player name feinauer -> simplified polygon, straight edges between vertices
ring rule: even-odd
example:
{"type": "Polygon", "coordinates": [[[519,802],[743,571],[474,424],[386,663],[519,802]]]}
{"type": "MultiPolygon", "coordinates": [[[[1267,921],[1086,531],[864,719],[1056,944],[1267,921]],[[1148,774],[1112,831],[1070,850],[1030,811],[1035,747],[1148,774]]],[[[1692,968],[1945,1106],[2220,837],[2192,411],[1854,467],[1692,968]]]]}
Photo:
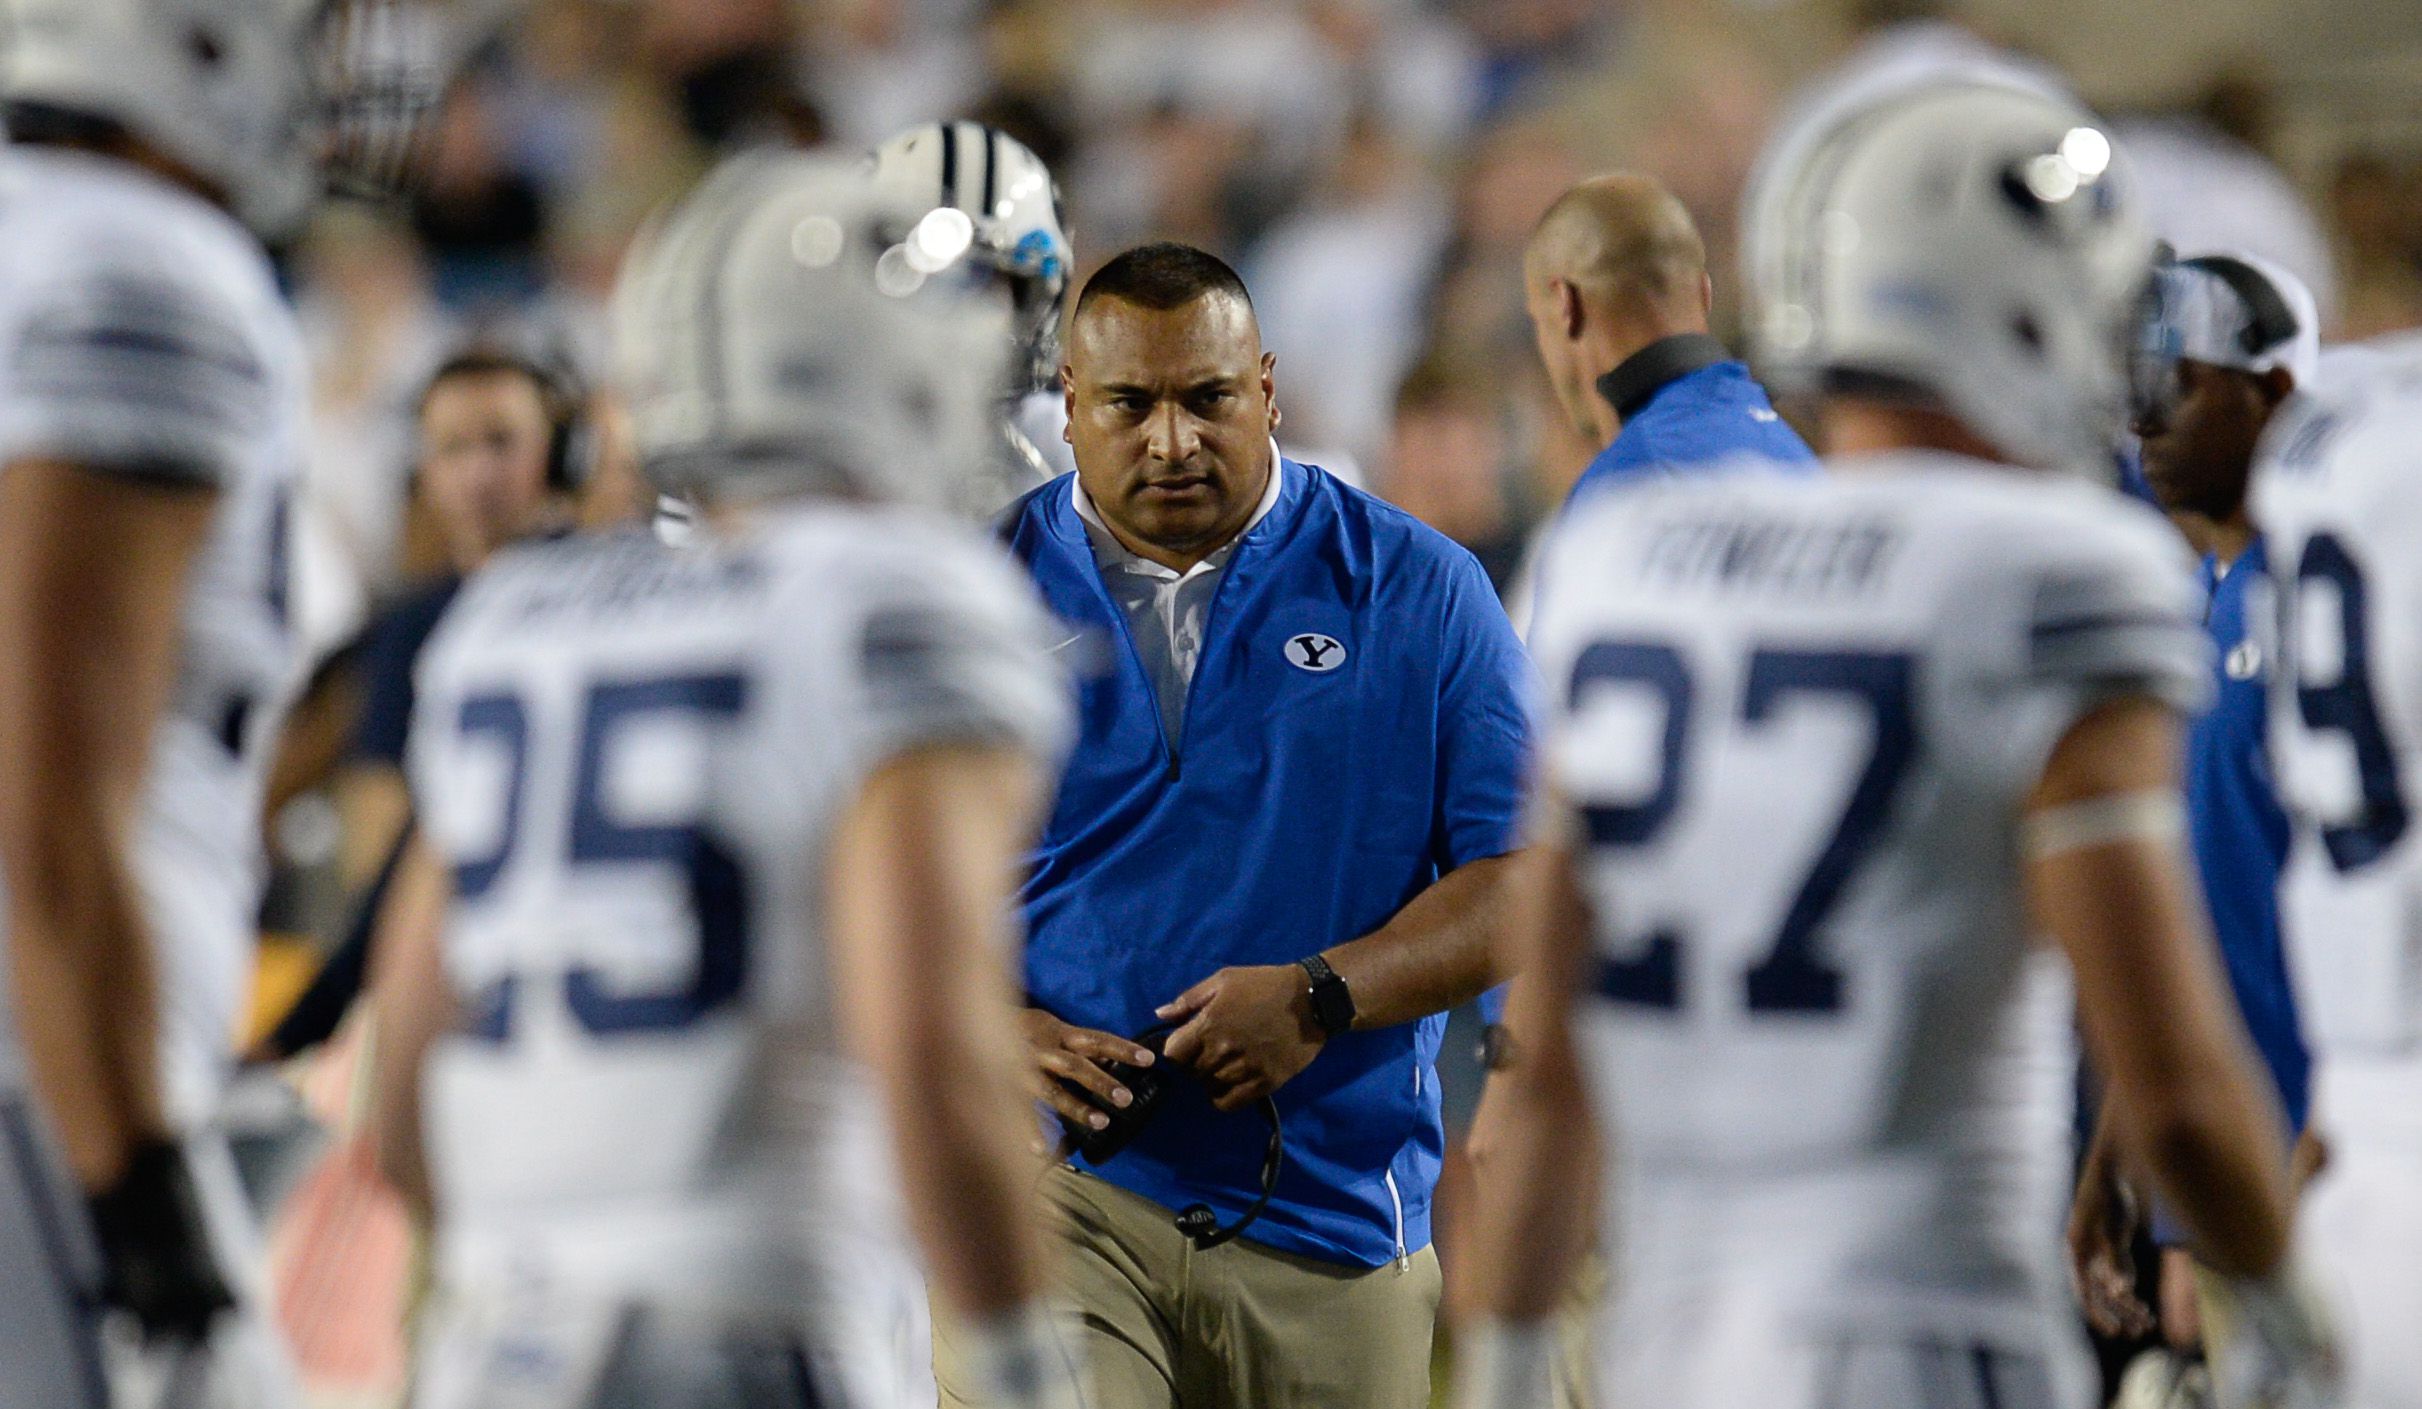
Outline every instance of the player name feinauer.
{"type": "Polygon", "coordinates": [[[571,613],[591,618],[619,613],[644,604],[651,609],[682,608],[696,600],[756,589],[765,578],[760,564],[746,556],[718,557],[676,552],[635,533],[617,539],[583,543],[583,559],[575,570],[542,581],[519,584],[511,609],[524,621],[571,613]]]}
{"type": "Polygon", "coordinates": [[[1641,561],[1640,578],[1669,586],[1744,592],[1837,595],[1865,591],[1877,580],[1899,534],[1895,525],[1873,516],[1836,522],[1759,515],[1734,511],[1669,521],[1655,528],[1641,561]]]}

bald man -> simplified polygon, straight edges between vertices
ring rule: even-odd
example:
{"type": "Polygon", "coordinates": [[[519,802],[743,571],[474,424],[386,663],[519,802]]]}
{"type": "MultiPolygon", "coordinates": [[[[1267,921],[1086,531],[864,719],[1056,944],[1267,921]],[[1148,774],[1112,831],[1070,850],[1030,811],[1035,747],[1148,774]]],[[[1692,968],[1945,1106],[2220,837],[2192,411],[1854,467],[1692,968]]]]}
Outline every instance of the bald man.
{"type": "Polygon", "coordinates": [[[1814,468],[1813,453],[1775,412],[1764,390],[1707,330],[1712,291],[1701,238],[1681,202],[1647,176],[1620,172],[1590,179],[1569,190],[1546,212],[1533,232],[1525,257],[1526,306],[1550,383],[1575,430],[1600,449],[1571,492],[1573,499],[1621,480],[1747,455],[1814,468]]]}
{"type": "MultiPolygon", "coordinates": [[[[1700,236],[1682,203],[1650,177],[1617,172],[1583,181],[1556,200],[1535,227],[1525,254],[1526,305],[1549,382],[1577,433],[1599,449],[1568,495],[1567,505],[1622,482],[1672,475],[1746,456],[1816,470],[1815,456],[1778,414],[1747,368],[1708,332],[1712,289],[1700,236]]],[[[1556,1409],[1586,1406],[1588,1315],[1598,1296],[1600,1271],[1585,1266],[1559,1326],[1563,1354],[1556,1385],[1556,1409]]],[[[1482,994],[1482,1064],[1493,1073],[1518,1060],[1520,1020],[1508,1021],[1506,987],[1482,994]]],[[[1466,1149],[1479,1178],[1489,1178],[1504,1109],[1494,1081],[1487,1085],[1467,1137],[1466,1149]]],[[[1528,564],[1508,602],[1518,626],[1528,624],[1528,564]]]]}

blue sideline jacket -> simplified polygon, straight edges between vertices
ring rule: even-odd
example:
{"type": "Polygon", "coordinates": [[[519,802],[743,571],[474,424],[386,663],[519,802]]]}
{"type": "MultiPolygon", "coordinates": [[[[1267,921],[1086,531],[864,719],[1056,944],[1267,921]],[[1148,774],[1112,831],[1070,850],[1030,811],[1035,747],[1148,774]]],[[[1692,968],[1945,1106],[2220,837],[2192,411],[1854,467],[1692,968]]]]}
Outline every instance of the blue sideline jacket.
{"type": "Polygon", "coordinates": [[[1817,470],[1816,456],[1774,409],[1766,393],[1743,362],[1727,358],[1700,366],[1660,385],[1624,413],[1616,439],[1590,462],[1568,497],[1567,505],[1618,482],[1746,456],[1758,456],[1782,465],[1817,470]]]}
{"type": "MultiPolygon", "coordinates": [[[[1242,536],[1217,585],[1187,708],[1182,758],[1168,749],[1154,696],[1062,477],[1023,498],[1003,516],[1002,535],[1073,635],[1094,637],[1102,668],[1080,684],[1081,731],[1025,890],[1028,1000],[1070,1023],[1134,1036],[1156,1023],[1153,1010],[1223,966],[1287,963],[1373,931],[1449,869],[1511,849],[1527,765],[1531,669],[1483,571],[1469,552],[1395,508],[1312,467],[1280,459],[1281,492],[1272,512],[1242,536]],[[1307,635],[1336,643],[1308,651],[1289,642],[1307,635]]],[[[1246,1237],[1290,1253],[1368,1268],[1424,1247],[1443,1141],[1434,1061],[1446,1020],[1336,1036],[1277,1096],[1287,1139],[1278,1196],[1246,1237]]],[[[1187,1079],[1133,1144],[1094,1173],[1175,1211],[1200,1200],[1230,1219],[1257,1193],[1267,1129],[1256,1112],[1223,1114],[1187,1079]]]]}
{"type": "Polygon", "coordinates": [[[2250,629],[2247,607],[2250,588],[2266,576],[2265,546],[2258,537],[2225,573],[2208,557],[2204,578],[2211,593],[2206,625],[2214,645],[2216,687],[2211,707],[2190,725],[2186,763],[2186,796],[2191,840],[2227,975],[2250,1034],[2273,1079],[2292,1130],[2302,1130],[2306,1113],[2308,1057],[2300,1032],[2284,953],[2276,888],[2289,841],[2289,825],[2275,793],[2264,747],[2269,663],[2250,629]]]}

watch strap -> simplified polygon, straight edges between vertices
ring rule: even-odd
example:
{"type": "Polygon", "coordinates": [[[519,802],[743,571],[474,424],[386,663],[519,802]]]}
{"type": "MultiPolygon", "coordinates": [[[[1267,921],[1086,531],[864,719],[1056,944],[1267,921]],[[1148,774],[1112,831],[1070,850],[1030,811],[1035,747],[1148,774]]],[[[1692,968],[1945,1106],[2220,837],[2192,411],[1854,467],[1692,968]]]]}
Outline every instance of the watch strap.
{"type": "Polygon", "coordinates": [[[1297,961],[1309,978],[1309,996],[1315,1019],[1327,1035],[1335,1036],[1350,1030],[1356,1011],[1350,988],[1321,955],[1314,954],[1297,961]]]}

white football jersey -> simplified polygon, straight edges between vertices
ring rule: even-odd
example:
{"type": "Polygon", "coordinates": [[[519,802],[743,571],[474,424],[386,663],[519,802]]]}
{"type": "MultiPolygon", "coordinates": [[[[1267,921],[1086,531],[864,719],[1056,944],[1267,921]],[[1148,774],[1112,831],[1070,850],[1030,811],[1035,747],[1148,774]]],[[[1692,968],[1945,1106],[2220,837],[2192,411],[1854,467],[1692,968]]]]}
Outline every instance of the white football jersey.
{"type": "Polygon", "coordinates": [[[2254,509],[2270,549],[2282,667],[2275,676],[2271,742],[2279,788],[2295,825],[2280,895],[2303,1031],[2317,1058],[2316,1118],[2335,1140],[2393,1140],[2406,1153],[2422,1152],[2422,825],[2411,809],[2422,800],[2422,494],[2422,356],[2385,354],[2334,358],[2318,389],[2288,403],[2266,435],[2254,509]]]}
{"type": "Polygon", "coordinates": [[[938,739],[1000,740],[1055,764],[1074,728],[1071,689],[1048,649],[1047,616],[1022,572],[975,530],[898,509],[786,508],[740,539],[675,550],[641,532],[511,549],[466,585],[422,660],[409,766],[419,817],[456,881],[443,959],[465,1021],[432,1052],[424,1094],[431,1159],[445,1216],[442,1264],[456,1287],[492,1287],[528,1279],[700,1312],[808,1309],[829,1324],[856,1314],[851,1297],[908,1260],[884,1121],[871,1086],[840,1046],[824,937],[825,853],[861,781],[890,755],[938,739]]]}
{"type": "Polygon", "coordinates": [[[2021,890],[2020,808],[2055,743],[2098,701],[2144,693],[2189,709],[2202,698],[2208,666],[2191,559],[2153,513],[2084,482],[1918,453],[1832,464],[1821,479],[1738,472],[1641,486],[1584,505],[1548,546],[1532,640],[1551,706],[1544,771],[1571,805],[1597,928],[1578,1029],[1615,1171],[1606,1231],[1621,1301],[1667,1307],[1746,1287],[1783,1317],[1862,1329],[1880,1323],[2039,1349],[2067,1303],[2057,1236],[2068,1185],[2073,1057],[2066,963],[2032,937],[2021,890]]]}
{"type": "MultiPolygon", "coordinates": [[[[156,948],[170,1119],[188,1127],[215,1106],[248,993],[261,877],[260,804],[267,761],[299,672],[288,634],[286,508],[304,447],[307,383],[299,333],[258,242],[230,217],[193,195],[123,162],[67,151],[21,146],[0,151],[0,461],[56,457],[108,473],[216,488],[217,517],[187,581],[177,680],[155,739],[136,858],[156,948]]],[[[0,1040],[0,1070],[13,1062],[0,1040]]]]}

